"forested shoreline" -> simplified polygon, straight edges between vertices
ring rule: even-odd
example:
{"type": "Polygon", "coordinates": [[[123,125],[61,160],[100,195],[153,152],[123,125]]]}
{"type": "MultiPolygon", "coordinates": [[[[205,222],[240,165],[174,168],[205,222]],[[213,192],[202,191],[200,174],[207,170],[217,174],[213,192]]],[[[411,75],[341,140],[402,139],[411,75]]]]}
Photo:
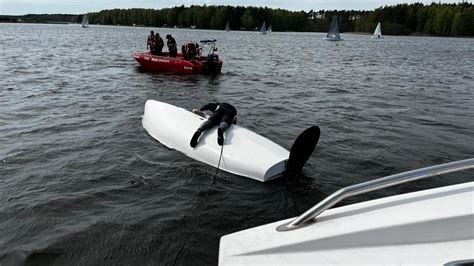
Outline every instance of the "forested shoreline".
{"type": "MultiPolygon", "coordinates": [[[[228,22],[231,30],[255,30],[265,21],[267,25],[272,25],[273,31],[320,32],[327,31],[330,23],[331,17],[337,15],[339,19],[341,32],[364,32],[369,33],[373,31],[377,23],[381,22],[384,35],[414,35],[451,36],[474,36],[474,5],[470,3],[444,4],[434,3],[427,5],[415,3],[380,7],[372,11],[346,10],[292,11],[262,7],[204,6],[177,7],[160,9],[143,9],[139,8],[103,10],[99,12],[88,13],[89,24],[162,27],[177,27],[205,29],[223,29],[228,22]]],[[[0,16],[0,22],[56,23],[80,23],[82,15],[55,14],[51,15],[46,14],[38,15],[31,14],[22,16],[0,16]]]]}

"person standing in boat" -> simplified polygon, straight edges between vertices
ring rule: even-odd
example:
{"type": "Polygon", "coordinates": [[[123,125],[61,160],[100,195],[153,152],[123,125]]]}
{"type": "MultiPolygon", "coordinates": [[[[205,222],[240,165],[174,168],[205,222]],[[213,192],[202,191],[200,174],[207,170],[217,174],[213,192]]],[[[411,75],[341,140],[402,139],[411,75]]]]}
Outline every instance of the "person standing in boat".
{"type": "Polygon", "coordinates": [[[169,56],[175,58],[176,58],[177,54],[177,44],[175,39],[169,34],[166,36],[167,42],[167,44],[169,52],[169,56]]]}
{"type": "Polygon", "coordinates": [[[164,46],[164,42],[162,38],[160,36],[158,32],[155,36],[154,40],[155,48],[155,55],[161,56],[162,54],[162,50],[164,46]]]}
{"type": "Polygon", "coordinates": [[[147,43],[147,50],[151,50],[149,51],[152,52],[152,47],[155,36],[154,35],[154,31],[150,31],[150,35],[148,36],[147,43]]]}
{"type": "Polygon", "coordinates": [[[199,113],[208,110],[214,113],[203,123],[200,126],[194,134],[190,142],[190,146],[194,148],[197,146],[198,140],[204,131],[210,129],[215,126],[218,126],[218,134],[217,141],[218,145],[222,146],[224,142],[224,132],[234,123],[236,123],[236,119],[237,111],[235,107],[230,104],[226,103],[221,103],[216,102],[212,103],[209,103],[203,106],[199,109],[193,109],[192,112],[195,113],[199,113]]]}

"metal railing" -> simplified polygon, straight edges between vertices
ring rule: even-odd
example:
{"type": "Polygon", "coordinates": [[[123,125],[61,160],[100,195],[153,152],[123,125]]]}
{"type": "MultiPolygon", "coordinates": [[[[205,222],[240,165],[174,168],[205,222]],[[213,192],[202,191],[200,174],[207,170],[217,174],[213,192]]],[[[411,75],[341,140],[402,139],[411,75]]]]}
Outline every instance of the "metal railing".
{"type": "Polygon", "coordinates": [[[474,158],[472,158],[463,160],[432,166],[392,175],[342,188],[332,194],[290,222],[281,225],[277,227],[277,231],[287,231],[299,228],[313,223],[320,214],[345,198],[396,185],[421,179],[434,176],[470,169],[474,168],[474,158]]]}

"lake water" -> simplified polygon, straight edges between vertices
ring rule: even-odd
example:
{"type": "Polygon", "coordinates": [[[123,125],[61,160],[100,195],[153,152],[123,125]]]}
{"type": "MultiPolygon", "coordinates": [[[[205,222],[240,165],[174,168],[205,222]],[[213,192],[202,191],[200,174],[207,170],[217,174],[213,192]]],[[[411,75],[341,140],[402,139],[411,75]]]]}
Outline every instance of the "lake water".
{"type": "MultiPolygon", "coordinates": [[[[153,28],[163,36],[171,32],[180,45],[184,40],[217,39],[219,57],[224,61],[222,75],[215,77],[153,74],[140,70],[130,52],[145,50],[147,35],[152,28],[96,26],[84,29],[78,25],[0,24],[0,264],[119,265],[217,265],[219,239],[224,234],[298,215],[341,187],[412,169],[474,157],[474,39],[417,37],[389,37],[376,41],[365,35],[342,34],[344,41],[336,43],[324,41],[322,33],[273,33],[263,37],[255,33],[153,28]],[[263,183],[223,172],[214,180],[215,169],[168,149],[150,137],[140,124],[146,99],[154,99],[190,109],[212,101],[225,101],[237,106],[240,124],[288,148],[300,132],[313,124],[321,128],[320,142],[301,175],[263,183]]],[[[472,171],[417,181],[347,199],[341,204],[346,204],[429,188],[472,181],[472,171]]]]}

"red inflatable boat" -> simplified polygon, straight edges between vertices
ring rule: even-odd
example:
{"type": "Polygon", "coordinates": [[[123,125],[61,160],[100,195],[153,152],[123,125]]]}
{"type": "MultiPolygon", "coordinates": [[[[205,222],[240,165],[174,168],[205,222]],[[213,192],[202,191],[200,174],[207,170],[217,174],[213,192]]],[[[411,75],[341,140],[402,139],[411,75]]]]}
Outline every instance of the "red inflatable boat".
{"type": "Polygon", "coordinates": [[[171,72],[187,74],[206,74],[213,75],[220,74],[223,62],[218,57],[218,55],[214,52],[218,50],[215,47],[215,40],[206,40],[200,42],[204,44],[210,44],[211,46],[210,52],[206,56],[201,55],[202,48],[200,48],[196,56],[190,60],[185,60],[185,59],[182,53],[178,53],[176,58],[169,57],[168,53],[163,53],[161,56],[153,55],[149,52],[140,53],[138,52],[133,53],[132,55],[140,64],[143,68],[149,71],[164,72],[171,72]]]}

